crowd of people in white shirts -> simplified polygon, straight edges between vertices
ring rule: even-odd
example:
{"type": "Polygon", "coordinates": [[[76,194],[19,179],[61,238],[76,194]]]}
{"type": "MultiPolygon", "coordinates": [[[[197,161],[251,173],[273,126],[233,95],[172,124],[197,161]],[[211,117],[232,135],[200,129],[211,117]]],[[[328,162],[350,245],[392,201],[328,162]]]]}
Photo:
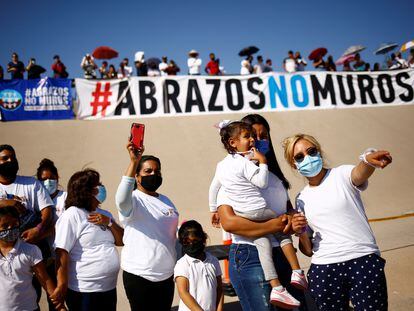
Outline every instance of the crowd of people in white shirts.
{"type": "MultiPolygon", "coordinates": [[[[40,287],[46,289],[50,310],[116,310],[118,273],[121,267],[124,288],[132,310],[170,310],[176,285],[181,300],[178,310],[223,310],[221,269],[217,259],[205,250],[207,236],[200,224],[194,220],[184,222],[178,230],[179,212],[170,199],[157,191],[162,184],[161,161],[155,156],[143,155],[144,149],[128,141],[126,146],[129,163],[117,189],[115,199],[120,225],[111,214],[100,207],[108,194],[99,173],[91,168],[78,171],[70,177],[66,192],[60,188],[58,171],[52,160],[42,160],[34,177],[18,175],[19,164],[15,150],[9,145],[0,145],[0,310],[39,310],[40,287]],[[176,240],[182,247],[182,257],[177,261],[176,240]],[[121,260],[115,246],[123,246],[121,260]]],[[[308,184],[298,195],[293,206],[288,196],[289,183],[281,171],[273,149],[269,124],[261,115],[251,114],[238,121],[224,121],[219,124],[221,141],[228,154],[218,165],[208,193],[212,227],[221,226],[234,236],[229,255],[230,279],[244,310],[269,310],[271,304],[279,308],[307,310],[303,292],[308,289],[319,310],[347,310],[350,300],[357,310],[387,310],[388,302],[383,260],[366,216],[360,195],[367,187],[369,178],[377,168],[384,168],[392,162],[390,152],[369,148],[362,153],[358,164],[328,168],[324,162],[324,153],[318,141],[310,135],[296,134],[283,141],[285,161],[307,180],[308,184]],[[298,262],[290,235],[295,232],[299,237],[301,252],[313,258],[307,279],[298,262]]]]}

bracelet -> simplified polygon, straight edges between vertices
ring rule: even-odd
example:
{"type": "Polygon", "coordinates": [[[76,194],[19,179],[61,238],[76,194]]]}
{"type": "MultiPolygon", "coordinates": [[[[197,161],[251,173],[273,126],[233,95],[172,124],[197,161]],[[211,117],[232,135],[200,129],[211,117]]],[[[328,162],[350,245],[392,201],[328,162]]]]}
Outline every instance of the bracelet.
{"type": "Polygon", "coordinates": [[[365,150],[359,157],[360,160],[369,166],[370,166],[376,169],[377,167],[378,169],[378,167],[372,164],[367,161],[366,156],[377,151],[377,149],[373,148],[369,148],[365,150]]]}
{"type": "Polygon", "coordinates": [[[111,218],[110,217],[109,222],[107,226],[108,228],[112,227],[113,223],[111,218]]]}

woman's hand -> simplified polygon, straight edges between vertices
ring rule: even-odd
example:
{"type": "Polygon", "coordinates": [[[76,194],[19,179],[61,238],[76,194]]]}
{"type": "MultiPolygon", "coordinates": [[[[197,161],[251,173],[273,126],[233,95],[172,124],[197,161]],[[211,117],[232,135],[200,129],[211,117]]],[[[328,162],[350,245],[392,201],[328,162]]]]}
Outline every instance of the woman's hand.
{"type": "Polygon", "coordinates": [[[307,225],[307,221],[305,216],[301,213],[297,213],[292,216],[292,228],[295,233],[300,234],[302,233],[307,225]]]}
{"type": "Polygon", "coordinates": [[[138,163],[141,158],[143,153],[145,149],[144,146],[141,148],[136,148],[134,144],[130,141],[129,141],[126,147],[127,147],[128,152],[130,157],[131,162],[136,163],[138,163]]]}
{"type": "Polygon", "coordinates": [[[91,213],[88,217],[88,221],[93,224],[95,225],[99,225],[108,226],[111,220],[110,218],[102,214],[98,213],[91,213]]]}
{"type": "Polygon", "coordinates": [[[211,222],[212,226],[216,228],[220,228],[221,227],[220,222],[220,217],[218,213],[219,212],[211,212],[211,222]]]}
{"type": "Polygon", "coordinates": [[[366,158],[367,162],[374,166],[382,169],[389,165],[392,161],[392,158],[389,152],[384,150],[380,150],[380,151],[373,152],[366,155],[366,158]]]}

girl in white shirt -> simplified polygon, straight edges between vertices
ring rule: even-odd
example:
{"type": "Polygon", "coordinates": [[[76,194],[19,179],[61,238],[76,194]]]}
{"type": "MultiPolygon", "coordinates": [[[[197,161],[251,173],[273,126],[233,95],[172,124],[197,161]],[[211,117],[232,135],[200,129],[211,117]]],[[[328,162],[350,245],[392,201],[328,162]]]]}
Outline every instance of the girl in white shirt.
{"type": "Polygon", "coordinates": [[[177,263],[174,270],[174,277],[180,297],[179,311],[185,311],[189,310],[198,311],[215,311],[221,302],[222,290],[221,269],[218,259],[207,252],[204,251],[207,239],[207,235],[203,230],[202,226],[196,220],[190,220],[182,224],[178,232],[178,236],[184,255],[177,263]]]}
{"type": "MultiPolygon", "coordinates": [[[[210,187],[209,199],[211,212],[216,212],[216,199],[218,191],[222,187],[229,201],[227,204],[233,207],[234,212],[238,215],[251,220],[262,221],[277,217],[276,213],[268,208],[259,188],[263,189],[267,187],[268,181],[268,169],[266,157],[256,149],[252,126],[244,122],[236,121],[224,125],[220,131],[221,140],[229,155],[217,165],[216,173],[210,187]],[[259,162],[259,167],[254,164],[251,160],[259,162]]],[[[297,307],[301,304],[281,285],[272,259],[272,245],[269,237],[261,237],[254,240],[266,280],[268,280],[272,287],[270,298],[270,303],[283,307],[297,307]]],[[[307,283],[303,272],[300,268],[290,236],[279,233],[275,235],[281,247],[293,270],[291,283],[297,288],[306,289],[307,283]]]]}
{"type": "Polygon", "coordinates": [[[308,225],[312,232],[312,241],[305,235],[300,236],[300,249],[307,255],[312,257],[312,263],[308,275],[310,290],[319,310],[348,310],[349,300],[351,300],[355,310],[387,310],[387,291],[384,270],[385,261],[380,256],[380,252],[369,224],[361,198],[360,193],[367,188],[369,178],[377,168],[385,168],[392,160],[390,153],[386,151],[377,151],[373,149],[367,149],[360,157],[360,162],[357,166],[345,165],[329,169],[324,167],[322,150],[320,144],[314,137],[304,134],[297,134],[284,140],[285,158],[288,163],[307,179],[309,184],[297,195],[296,208],[304,213],[306,217],[300,214],[294,215],[292,221],[293,227],[296,232],[302,232],[308,225]]]}

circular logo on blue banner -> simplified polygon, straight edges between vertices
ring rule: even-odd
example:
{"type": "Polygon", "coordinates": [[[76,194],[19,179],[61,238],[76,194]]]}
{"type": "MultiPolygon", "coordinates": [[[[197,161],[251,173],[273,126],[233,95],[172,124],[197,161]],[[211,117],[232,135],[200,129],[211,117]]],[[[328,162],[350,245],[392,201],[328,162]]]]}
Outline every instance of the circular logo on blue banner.
{"type": "Polygon", "coordinates": [[[23,99],[20,93],[14,90],[10,89],[6,89],[0,92],[0,108],[9,111],[13,111],[17,109],[22,105],[23,99]]]}

